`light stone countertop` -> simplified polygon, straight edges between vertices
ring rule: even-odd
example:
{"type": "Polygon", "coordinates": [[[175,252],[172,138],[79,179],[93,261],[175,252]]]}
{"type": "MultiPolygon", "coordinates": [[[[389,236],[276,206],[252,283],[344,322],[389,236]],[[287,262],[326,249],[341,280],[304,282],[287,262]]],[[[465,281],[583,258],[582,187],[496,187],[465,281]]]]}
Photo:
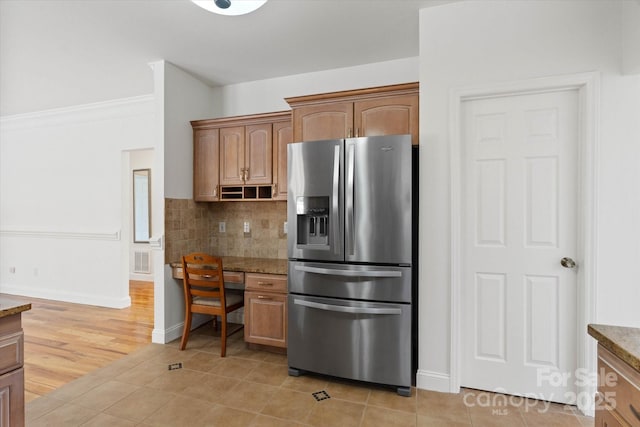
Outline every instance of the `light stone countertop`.
{"type": "MultiPolygon", "coordinates": [[[[239,257],[222,257],[223,263],[223,269],[226,271],[230,271],[250,273],[276,274],[281,275],[286,275],[288,263],[286,259],[259,258],[239,257]]],[[[180,262],[173,262],[169,264],[173,270],[173,277],[182,279],[182,268],[180,262]]]]}
{"type": "Polygon", "coordinates": [[[640,372],[640,328],[625,327],[619,326],[596,324],[588,324],[588,333],[600,343],[604,347],[622,360],[636,370],[640,372]]]}

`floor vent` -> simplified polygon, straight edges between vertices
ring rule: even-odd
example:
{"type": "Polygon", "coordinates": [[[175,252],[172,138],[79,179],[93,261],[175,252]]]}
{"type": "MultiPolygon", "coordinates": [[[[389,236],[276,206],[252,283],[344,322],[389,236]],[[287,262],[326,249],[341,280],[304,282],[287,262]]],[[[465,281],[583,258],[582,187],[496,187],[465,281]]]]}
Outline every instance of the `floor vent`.
{"type": "Polygon", "coordinates": [[[318,392],[312,393],[313,397],[317,400],[315,401],[320,401],[325,400],[330,398],[330,397],[326,391],[323,390],[318,392]]]}
{"type": "Polygon", "coordinates": [[[147,251],[134,251],[134,273],[150,273],[150,253],[147,251]]]}

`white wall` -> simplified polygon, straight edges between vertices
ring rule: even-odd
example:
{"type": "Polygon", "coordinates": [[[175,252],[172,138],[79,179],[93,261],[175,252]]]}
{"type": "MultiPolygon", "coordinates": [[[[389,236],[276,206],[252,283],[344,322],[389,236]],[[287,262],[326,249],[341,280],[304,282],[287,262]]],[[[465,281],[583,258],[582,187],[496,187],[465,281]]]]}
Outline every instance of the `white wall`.
{"type": "Polygon", "coordinates": [[[421,151],[420,238],[420,297],[419,384],[426,388],[440,388],[449,379],[450,317],[450,249],[449,90],[455,88],[591,71],[601,72],[601,110],[599,155],[596,161],[598,204],[597,318],[597,322],[640,326],[640,312],[637,308],[640,292],[637,280],[640,275],[640,224],[637,220],[640,210],[640,136],[640,76],[622,76],[621,33],[622,6],[620,1],[524,1],[485,1],[463,2],[422,9],[420,13],[420,75],[421,91],[420,114],[421,151]]]}
{"type": "Polygon", "coordinates": [[[225,86],[222,90],[224,116],[231,116],[289,110],[289,106],[284,98],[306,95],[403,83],[418,81],[418,72],[419,62],[417,57],[396,60],[310,73],[301,74],[225,86]]]}
{"type": "MultiPolygon", "coordinates": [[[[160,61],[151,64],[154,76],[154,91],[156,114],[159,118],[156,123],[155,138],[163,153],[155,156],[154,171],[165,178],[152,189],[153,240],[164,241],[164,206],[165,198],[191,199],[193,183],[193,136],[190,120],[213,117],[221,115],[219,89],[213,89],[169,62],[160,61]]],[[[152,333],[152,342],[163,343],[169,342],[181,336],[184,317],[184,301],[180,283],[172,278],[170,266],[165,263],[164,247],[161,245],[153,249],[154,281],[154,329],[152,333]]]]}
{"type": "Polygon", "coordinates": [[[623,53],[622,64],[623,74],[629,74],[640,73],[640,1],[636,0],[625,0],[622,5],[622,45],[623,53]]]}
{"type": "Polygon", "coordinates": [[[28,114],[2,117],[0,124],[0,292],[21,295],[112,307],[129,306],[127,271],[123,270],[121,232],[128,226],[122,223],[122,151],[150,147],[152,143],[152,129],[154,118],[152,97],[147,96],[28,114]]]}

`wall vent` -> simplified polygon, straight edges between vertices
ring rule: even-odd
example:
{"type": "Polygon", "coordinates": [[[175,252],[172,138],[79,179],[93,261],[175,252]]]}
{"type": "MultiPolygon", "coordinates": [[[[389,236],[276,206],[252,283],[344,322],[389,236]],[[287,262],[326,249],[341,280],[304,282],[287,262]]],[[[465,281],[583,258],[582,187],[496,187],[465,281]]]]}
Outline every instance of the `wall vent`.
{"type": "Polygon", "coordinates": [[[134,251],[134,273],[143,273],[150,274],[150,252],[146,251],[134,251]]]}

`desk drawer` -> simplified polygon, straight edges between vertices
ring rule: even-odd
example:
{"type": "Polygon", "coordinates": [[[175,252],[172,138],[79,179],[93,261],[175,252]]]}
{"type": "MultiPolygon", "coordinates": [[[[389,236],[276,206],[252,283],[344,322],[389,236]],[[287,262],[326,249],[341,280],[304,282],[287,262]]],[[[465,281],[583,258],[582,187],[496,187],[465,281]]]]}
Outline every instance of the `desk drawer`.
{"type": "Polygon", "coordinates": [[[598,367],[599,379],[598,390],[606,403],[610,406],[628,423],[632,426],[640,426],[640,373],[631,368],[615,355],[600,346],[599,350],[598,367]]]}
{"type": "Polygon", "coordinates": [[[256,273],[247,273],[245,279],[246,277],[245,289],[249,290],[268,291],[282,293],[287,293],[287,276],[285,275],[262,274],[256,273]]]}
{"type": "Polygon", "coordinates": [[[22,367],[23,363],[23,355],[24,339],[23,332],[20,331],[9,335],[6,335],[0,339],[0,374],[3,374],[12,370],[22,367]]]}
{"type": "Polygon", "coordinates": [[[244,282],[244,272],[227,271],[223,271],[224,282],[226,283],[230,283],[243,284],[244,282]]]}

